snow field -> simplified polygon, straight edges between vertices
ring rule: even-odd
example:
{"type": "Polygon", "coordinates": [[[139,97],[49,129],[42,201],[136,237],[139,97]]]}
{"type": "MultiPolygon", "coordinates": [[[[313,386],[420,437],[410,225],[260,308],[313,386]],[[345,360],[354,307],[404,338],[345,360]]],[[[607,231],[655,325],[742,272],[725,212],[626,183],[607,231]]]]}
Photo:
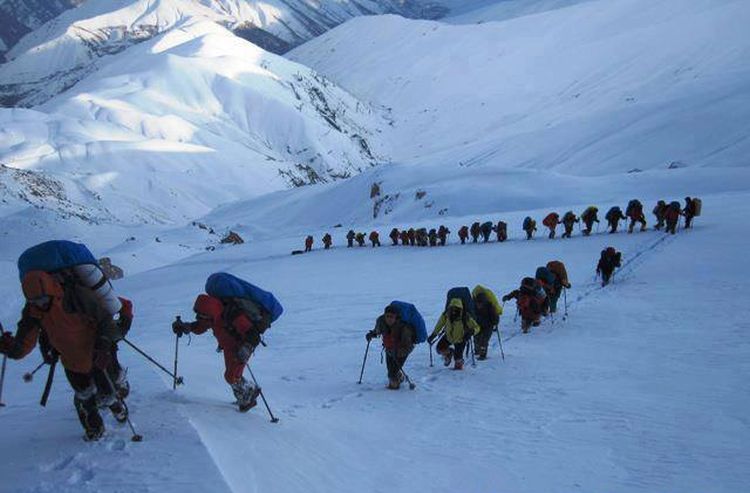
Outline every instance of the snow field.
{"type": "MultiPolygon", "coordinates": [[[[34,422],[49,440],[62,440],[66,447],[52,455],[39,444],[38,453],[51,465],[79,450],[75,464],[98,465],[94,451],[124,443],[133,470],[167,450],[188,469],[211,458],[231,491],[326,491],[346,489],[389,490],[547,491],[551,489],[626,491],[737,491],[747,478],[747,453],[741,445],[749,432],[740,414],[747,397],[745,379],[747,344],[741,336],[747,326],[740,297],[726,295],[746,288],[746,276],[732,267],[740,233],[733,225],[745,215],[746,194],[710,196],[711,209],[727,211],[720,219],[710,213],[698,220],[697,229],[671,237],[655,232],[624,234],[433,248],[384,247],[334,251],[241,260],[229,249],[136,275],[117,283],[117,291],[135,300],[137,320],[130,338],[170,368],[174,350],[170,324],[176,313],[189,320],[192,304],[209,273],[225,269],[275,292],[286,308],[253,361],[253,368],[280,423],[271,425],[261,405],[246,415],[236,413],[228,386],[223,381],[223,361],[210,334],[180,342],[180,370],[187,384],[172,395],[170,380],[123,346],[121,353],[132,372],[134,420],[146,438],[141,447],[125,442],[128,430],[112,428],[103,445],[76,444],[78,430],[66,385],[58,375],[50,410],[35,411],[38,388],[20,383],[20,374],[35,364],[35,357],[10,366],[6,399],[14,402],[7,419],[34,422]],[[418,346],[405,367],[418,389],[387,392],[376,344],[372,344],[362,386],[355,385],[365,346],[364,335],[387,303],[396,298],[416,303],[431,326],[440,314],[448,287],[483,283],[501,295],[517,286],[520,278],[551,259],[564,260],[571,275],[570,318],[520,336],[509,304],[502,319],[506,361],[501,363],[494,338],[489,359],[460,373],[428,364],[427,345],[418,346]],[[625,266],[611,287],[599,290],[592,274],[601,248],[611,244],[624,252],[625,266]],[[178,452],[168,434],[195,445],[194,428],[205,448],[190,446],[178,452]]],[[[71,469],[50,467],[39,473],[41,482],[70,477],[71,469]]],[[[27,448],[28,425],[14,430],[8,443],[27,448]]],[[[106,488],[105,478],[93,475],[75,487],[106,488]]],[[[152,476],[143,475],[143,491],[156,487],[152,476]]],[[[201,477],[224,487],[215,474],[201,477]]],[[[25,471],[34,470],[25,458],[18,459],[25,471]]]]}

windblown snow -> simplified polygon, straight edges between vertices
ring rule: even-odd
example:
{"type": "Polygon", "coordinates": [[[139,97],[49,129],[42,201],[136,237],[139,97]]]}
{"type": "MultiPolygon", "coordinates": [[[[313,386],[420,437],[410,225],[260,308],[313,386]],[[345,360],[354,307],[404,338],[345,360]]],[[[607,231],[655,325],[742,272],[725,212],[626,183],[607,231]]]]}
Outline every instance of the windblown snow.
{"type": "MultiPolygon", "coordinates": [[[[32,108],[0,109],[0,274],[0,317],[9,331],[24,305],[15,263],[22,250],[49,238],[79,240],[126,271],[114,289],[135,301],[135,324],[128,338],[171,369],[176,345],[170,326],[176,314],[190,321],[193,303],[211,272],[228,271],[275,293],[286,309],[250,363],[279,422],[272,425],[262,403],[246,414],[237,413],[211,333],[179,340],[179,371],[186,384],[172,392],[170,378],[127,347],[119,348],[132,385],[131,414],[144,442],[130,443],[128,430],[106,416],[107,435],[98,443],[83,443],[68,384],[59,370],[47,409],[38,405],[47,369],[25,384],[20,377],[39,363],[38,353],[8,364],[0,411],[0,492],[194,492],[468,491],[743,492],[750,479],[748,310],[743,295],[750,287],[742,228],[750,211],[750,68],[749,3],[739,0],[538,0],[434,2],[448,17],[438,22],[386,15],[354,18],[280,57],[237,37],[223,20],[195,14],[195,9],[252,4],[257,13],[286,2],[175,2],[148,3],[174,13],[146,40],[99,58],[75,85],[32,108]],[[387,304],[396,299],[416,304],[431,330],[440,315],[449,287],[484,285],[503,296],[550,259],[565,261],[573,286],[567,293],[569,317],[546,318],[541,327],[521,335],[511,302],[500,320],[504,360],[494,334],[489,359],[452,372],[420,344],[404,367],[418,387],[389,392],[377,342],[371,343],[362,386],[357,384],[366,344],[364,336],[387,304]],[[645,203],[649,231],[567,238],[523,240],[522,219],[598,205],[601,212],[635,198],[645,203]],[[672,236],[651,229],[656,200],[682,200],[687,195],[704,199],[695,227],[672,236]],[[387,247],[390,228],[436,227],[443,224],[453,231],[445,248],[387,247]],[[478,220],[507,221],[510,241],[459,245],[457,230],[478,220]],[[602,289],[593,274],[601,250],[610,245],[622,251],[624,264],[612,285],[602,289]],[[348,229],[380,232],[383,248],[345,248],[348,229]],[[315,238],[314,252],[292,256],[308,234],[315,238]],[[242,246],[218,243],[229,230],[242,236],[242,246]],[[319,240],[327,231],[334,237],[334,249],[323,251],[319,240]]],[[[140,1],[85,2],[74,14],[84,24],[110,12],[144,9],[140,1]]],[[[71,11],[27,38],[52,39],[71,11]]],[[[324,16],[335,3],[304,4],[324,16]]]]}

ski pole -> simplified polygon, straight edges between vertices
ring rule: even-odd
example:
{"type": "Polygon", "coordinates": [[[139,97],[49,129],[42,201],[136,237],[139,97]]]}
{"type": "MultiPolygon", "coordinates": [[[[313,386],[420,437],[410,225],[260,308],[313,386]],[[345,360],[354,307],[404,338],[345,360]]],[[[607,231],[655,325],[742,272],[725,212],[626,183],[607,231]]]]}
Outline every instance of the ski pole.
{"type": "Polygon", "coordinates": [[[43,360],[35,369],[30,372],[25,373],[22,378],[24,382],[31,382],[33,379],[34,374],[38,372],[46,363],[43,360]]]}
{"type": "Polygon", "coordinates": [[[368,354],[370,345],[370,340],[367,341],[366,350],[364,356],[359,379],[358,384],[361,384],[362,382],[363,375],[368,354]]]}
{"type": "Polygon", "coordinates": [[[128,424],[132,434],[131,441],[136,442],[140,442],[143,440],[143,436],[137,433],[135,428],[130,418],[129,409],[124,399],[120,397],[117,393],[116,388],[111,379],[106,369],[100,371],[105,377],[117,401],[121,404],[125,411],[126,421],[128,424]]]}
{"type": "Polygon", "coordinates": [[[147,354],[135,345],[125,338],[120,339],[158,368],[174,379],[177,385],[183,385],[183,377],[177,375],[171,372],[162,365],[160,364],[147,354]]]}
{"type": "Polygon", "coordinates": [[[500,329],[498,323],[495,328],[496,330],[499,346],[501,353],[502,360],[504,361],[504,352],[502,344],[502,338],[500,329]]]}
{"type": "Polygon", "coordinates": [[[176,374],[177,376],[178,362],[178,354],[179,340],[179,336],[175,334],[175,341],[174,364],[173,386],[173,390],[176,390],[177,384],[177,379],[176,374]]]}
{"type": "Polygon", "coordinates": [[[48,376],[42,396],[39,404],[43,407],[47,407],[46,406],[49,396],[54,378],[55,369],[58,360],[56,358],[50,365],[48,376]]]}
{"type": "Polygon", "coordinates": [[[263,392],[256,379],[248,363],[245,364],[246,368],[247,368],[254,383],[257,389],[259,389],[259,393],[264,404],[271,419],[271,423],[276,423],[280,420],[274,416],[266,399],[263,392]]]}
{"type": "MultiPolygon", "coordinates": [[[[0,372],[0,407],[5,407],[5,403],[2,402],[2,396],[6,371],[7,361],[7,354],[3,354],[2,368],[0,372]]],[[[1,323],[0,324],[0,337],[5,335],[5,331],[1,323]]]]}
{"type": "Polygon", "coordinates": [[[403,365],[400,371],[404,376],[409,385],[410,390],[414,390],[416,388],[416,384],[414,384],[408,375],[403,369],[403,365]]]}
{"type": "Polygon", "coordinates": [[[2,393],[3,389],[7,363],[7,355],[3,355],[2,368],[1,372],[0,373],[0,407],[5,407],[5,403],[2,402],[2,393]]]}

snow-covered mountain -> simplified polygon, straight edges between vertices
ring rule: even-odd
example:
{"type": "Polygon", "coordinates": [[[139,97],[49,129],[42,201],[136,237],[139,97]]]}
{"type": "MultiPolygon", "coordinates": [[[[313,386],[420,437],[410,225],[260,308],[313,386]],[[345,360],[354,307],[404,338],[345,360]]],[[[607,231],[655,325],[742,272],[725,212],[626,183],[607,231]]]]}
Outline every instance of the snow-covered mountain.
{"type": "MultiPolygon", "coordinates": [[[[21,377],[41,361],[36,350],[22,361],[8,360],[0,411],[0,489],[3,493],[153,491],[164,493],[221,492],[539,492],[562,491],[738,493],[750,483],[748,321],[745,223],[750,212],[748,2],[727,0],[442,0],[457,15],[436,23],[385,16],[350,21],[281,58],[238,38],[221,20],[192,14],[170,18],[171,27],[97,60],[76,85],[31,109],[0,109],[0,319],[9,329],[24,305],[15,263],[25,247],[57,237],[80,241],[126,270],[114,288],[135,303],[135,322],[127,338],[171,370],[176,355],[171,323],[177,314],[187,321],[208,274],[226,270],[275,293],[286,309],[249,362],[279,423],[270,424],[262,402],[248,413],[237,413],[211,333],[177,340],[183,385],[173,392],[171,378],[122,343],[118,354],[133,386],[128,401],[139,444],[105,412],[106,434],[98,443],[83,443],[70,388],[59,371],[46,409],[38,405],[46,367],[28,384],[21,377]],[[553,258],[565,262],[572,285],[560,303],[560,311],[527,334],[521,334],[513,301],[506,303],[487,359],[451,372],[426,344],[416,346],[404,368],[417,388],[386,391],[379,339],[367,345],[364,336],[392,299],[414,302],[431,329],[443,311],[449,287],[482,284],[502,296],[553,258]],[[522,239],[522,219],[598,205],[601,212],[636,197],[645,205],[650,230],[571,237],[522,239]],[[679,200],[687,194],[703,198],[703,213],[692,228],[671,236],[651,229],[656,199],[679,200]],[[390,227],[436,227],[443,223],[453,231],[445,248],[386,247],[390,227]],[[509,241],[459,245],[456,230],[477,220],[505,220],[509,228],[509,241]],[[607,245],[623,252],[623,266],[606,289],[594,277],[597,258],[607,245]],[[384,247],[345,248],[347,229],[380,232],[384,247]],[[232,229],[248,240],[243,245],[217,245],[220,234],[232,229]],[[313,252],[291,256],[308,234],[316,239],[313,252]],[[333,234],[333,249],[318,248],[323,233],[333,234]]],[[[56,68],[55,48],[39,57],[56,68]]],[[[81,45],[57,51],[61,61],[81,45]]]]}
{"type": "Polygon", "coordinates": [[[158,222],[193,219],[221,203],[297,185],[341,179],[374,165],[382,158],[382,147],[372,135],[387,123],[381,110],[360,102],[315,72],[258,48],[215,23],[187,21],[173,30],[107,59],[107,63],[72,90],[34,110],[10,109],[0,110],[0,163],[18,169],[42,172],[57,183],[62,198],[58,207],[66,214],[88,207],[91,220],[111,219],[121,222],[158,222]]]}
{"type": "Polygon", "coordinates": [[[14,46],[23,36],[38,28],[64,11],[79,5],[85,0],[0,0],[0,63],[4,58],[4,53],[14,46]]]}
{"type": "Polygon", "coordinates": [[[394,16],[357,18],[290,52],[290,58],[316,69],[361,98],[393,108],[392,156],[396,162],[426,162],[468,167],[479,166],[520,167],[582,175],[592,175],[681,166],[747,166],[750,153],[750,129],[739,122],[750,121],[750,64],[750,39],[745,30],[750,18],[748,2],[720,0],[645,2],[638,0],[617,0],[610,2],[587,2],[501,22],[461,25],[409,20],[394,16]]]}
{"type": "Polygon", "coordinates": [[[397,13],[409,16],[429,16],[439,14],[442,10],[433,8],[419,0],[324,0],[317,2],[302,0],[270,0],[261,2],[254,0],[109,0],[86,2],[78,8],[68,11],[25,36],[7,53],[8,63],[0,66],[0,104],[7,106],[32,106],[40,103],[70,87],[98,68],[101,57],[113,54],[168,30],[189,18],[216,22],[233,31],[238,35],[269,51],[280,53],[320,34],[354,16],[384,13],[397,13]]]}

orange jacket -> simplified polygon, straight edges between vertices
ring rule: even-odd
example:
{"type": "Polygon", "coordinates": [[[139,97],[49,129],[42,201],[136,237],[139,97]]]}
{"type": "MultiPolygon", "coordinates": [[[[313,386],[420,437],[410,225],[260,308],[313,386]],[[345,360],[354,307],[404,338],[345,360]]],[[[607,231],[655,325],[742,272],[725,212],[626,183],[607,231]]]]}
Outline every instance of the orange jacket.
{"type": "Polygon", "coordinates": [[[36,345],[40,330],[44,331],[51,345],[60,355],[60,360],[65,368],[76,373],[88,373],[92,370],[94,348],[98,339],[108,344],[113,344],[122,336],[112,317],[98,302],[93,291],[85,286],[77,285],[72,286],[66,296],[60,283],[53,275],[40,271],[32,271],[27,273],[22,282],[26,299],[32,299],[42,296],[50,296],[49,308],[45,310],[28,303],[24,309],[21,321],[19,321],[16,336],[15,348],[9,353],[9,358],[20,359],[27,355],[36,345]]]}

